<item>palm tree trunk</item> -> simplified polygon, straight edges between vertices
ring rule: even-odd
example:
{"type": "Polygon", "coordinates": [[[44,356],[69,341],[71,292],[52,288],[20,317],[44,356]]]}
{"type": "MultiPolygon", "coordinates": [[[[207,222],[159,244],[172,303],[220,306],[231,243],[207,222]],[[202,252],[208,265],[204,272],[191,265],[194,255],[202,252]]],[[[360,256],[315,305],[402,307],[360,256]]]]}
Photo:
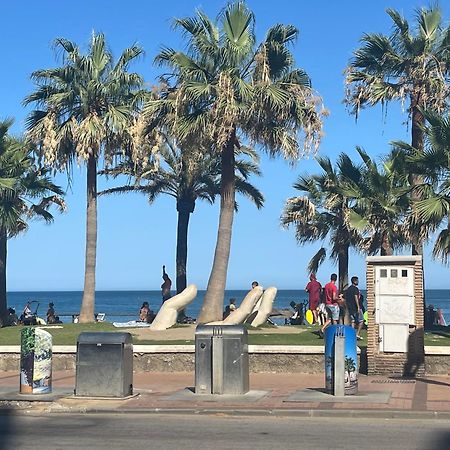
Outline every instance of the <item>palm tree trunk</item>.
{"type": "Polygon", "coordinates": [[[231,243],[232,231],[235,203],[235,177],[234,168],[235,162],[234,158],[235,134],[235,130],[233,130],[227,143],[222,152],[221,159],[221,197],[219,225],[216,245],[213,264],[207,287],[207,290],[197,323],[208,323],[208,322],[222,319],[223,311],[223,305],[231,243]]]}
{"type": "MultiPolygon", "coordinates": [[[[177,204],[178,217],[177,234],[176,261],[176,284],[177,294],[183,291],[187,285],[187,266],[188,244],[188,230],[190,215],[194,210],[195,202],[188,200],[180,200],[177,204]]],[[[184,310],[179,311],[177,321],[181,323],[186,316],[185,308],[184,310]]]]}
{"type": "Polygon", "coordinates": [[[339,250],[338,259],[338,266],[339,280],[338,285],[340,293],[343,291],[344,287],[348,286],[348,275],[349,253],[349,246],[344,246],[339,250]]]}
{"type": "Polygon", "coordinates": [[[381,250],[380,252],[381,256],[389,256],[393,255],[393,250],[388,237],[387,233],[384,233],[382,239],[381,250]]]}
{"type": "Polygon", "coordinates": [[[177,207],[178,211],[177,237],[176,258],[176,285],[177,293],[183,292],[187,285],[187,278],[186,274],[188,245],[188,228],[191,211],[183,203],[185,202],[180,202],[180,206],[177,207]]]}
{"type": "MultiPolygon", "coordinates": [[[[420,94],[417,94],[411,97],[411,107],[412,125],[411,129],[412,137],[411,143],[412,147],[417,149],[422,150],[424,145],[424,135],[423,128],[425,121],[423,114],[419,109],[421,105],[420,94]]],[[[413,232],[412,245],[412,255],[423,255],[423,244],[417,236],[413,232]]],[[[409,180],[412,186],[418,186],[422,181],[422,176],[415,174],[411,174],[409,180]]],[[[411,193],[411,199],[414,201],[420,200],[420,196],[414,188],[411,193]]]]}
{"type": "Polygon", "coordinates": [[[80,314],[80,323],[89,323],[94,321],[95,289],[96,250],[97,246],[97,162],[94,156],[90,154],[87,165],[87,200],[86,223],[86,244],[85,267],[85,273],[83,297],[80,314]]]}
{"type": "Polygon", "coordinates": [[[6,280],[6,273],[7,251],[7,233],[3,228],[0,232],[0,325],[6,323],[7,313],[7,303],[6,280]]]}

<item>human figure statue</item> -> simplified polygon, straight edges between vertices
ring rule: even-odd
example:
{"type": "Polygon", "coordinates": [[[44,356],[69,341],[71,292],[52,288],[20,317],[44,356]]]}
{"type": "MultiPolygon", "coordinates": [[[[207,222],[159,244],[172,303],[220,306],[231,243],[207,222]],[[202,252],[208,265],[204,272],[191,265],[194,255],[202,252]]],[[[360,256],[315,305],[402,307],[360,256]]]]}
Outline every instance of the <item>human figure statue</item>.
{"type": "Polygon", "coordinates": [[[162,296],[163,303],[167,300],[171,298],[171,287],[172,283],[171,280],[165,270],[165,265],[162,266],[163,272],[163,276],[162,274],[163,282],[161,286],[162,296]]]}
{"type": "Polygon", "coordinates": [[[166,300],[161,307],[150,327],[150,330],[164,330],[171,327],[176,323],[179,311],[183,309],[194,300],[197,294],[197,289],[195,285],[190,285],[180,293],[166,300]]]}
{"type": "Polygon", "coordinates": [[[314,323],[318,323],[318,313],[317,309],[319,305],[322,287],[319,281],[318,283],[315,273],[310,273],[310,280],[306,285],[305,289],[308,294],[309,298],[309,309],[312,311],[314,319],[314,323]]]}
{"type": "Polygon", "coordinates": [[[270,287],[266,289],[261,297],[258,310],[256,315],[251,322],[251,327],[256,327],[260,326],[268,321],[269,317],[272,312],[273,307],[273,303],[277,293],[277,289],[274,287],[270,287]]]}

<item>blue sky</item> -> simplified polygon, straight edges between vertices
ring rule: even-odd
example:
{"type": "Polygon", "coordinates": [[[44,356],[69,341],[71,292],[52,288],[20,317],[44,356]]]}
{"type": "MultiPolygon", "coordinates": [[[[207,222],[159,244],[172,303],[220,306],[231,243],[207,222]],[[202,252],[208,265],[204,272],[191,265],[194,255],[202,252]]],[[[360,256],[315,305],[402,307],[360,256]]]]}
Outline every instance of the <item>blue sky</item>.
{"type": "MultiPolygon", "coordinates": [[[[136,41],[147,53],[132,69],[141,72],[149,86],[161,71],[151,64],[162,44],[182,49],[182,37],[171,29],[171,18],[192,15],[197,7],[213,17],[225,5],[224,1],[174,0],[169,2],[82,0],[71,2],[48,0],[39,2],[16,1],[3,4],[0,34],[0,50],[3,62],[0,74],[0,117],[15,117],[14,133],[22,132],[27,110],[21,106],[22,99],[34,89],[29,77],[33,70],[56,66],[56,56],[51,44],[56,37],[65,37],[85,46],[92,30],[104,33],[115,56],[136,41]]],[[[247,3],[255,12],[258,37],[262,38],[269,27],[276,23],[291,23],[301,30],[294,51],[297,65],[306,69],[330,113],[324,125],[325,136],[318,152],[334,160],[341,151],[356,157],[355,146],[359,145],[375,156],[387,153],[390,140],[409,140],[409,135],[400,104],[390,104],[386,117],[378,107],[363,111],[357,123],[343,105],[344,89],[343,71],[364,32],[390,33],[391,22],[384,9],[392,6],[411,19],[415,8],[427,4],[408,0],[360,2],[355,0],[327,1],[252,0],[247,3]]],[[[265,286],[274,285],[282,289],[303,289],[307,281],[306,264],[322,243],[298,247],[292,230],[282,230],[279,219],[285,199],[296,194],[291,186],[300,173],[315,173],[318,169],[313,157],[302,159],[293,167],[283,160],[262,157],[261,166],[263,177],[253,180],[266,196],[265,208],[261,212],[242,198],[235,220],[227,289],[247,288],[254,278],[265,286]]],[[[174,275],[175,260],[176,209],[173,199],[161,197],[150,207],[144,197],[136,194],[99,199],[98,232],[97,289],[158,289],[161,282],[161,265],[166,264],[169,274],[174,275]]],[[[68,212],[58,216],[51,226],[33,222],[28,233],[10,241],[8,251],[8,290],[81,290],[83,285],[85,234],[85,168],[75,168],[73,182],[66,197],[68,212]]],[[[211,268],[218,223],[218,206],[198,202],[190,223],[188,281],[205,289],[211,268]]],[[[432,260],[429,247],[425,255],[427,288],[448,288],[447,268],[432,260]]],[[[351,253],[350,273],[365,278],[364,257],[351,253]]],[[[323,282],[337,268],[328,260],[317,274],[323,282]]],[[[442,2],[445,19],[450,19],[450,4],[442,2]]],[[[61,174],[56,180],[67,188],[67,178],[61,174]]],[[[99,188],[107,186],[105,180],[99,180],[99,188]]]]}

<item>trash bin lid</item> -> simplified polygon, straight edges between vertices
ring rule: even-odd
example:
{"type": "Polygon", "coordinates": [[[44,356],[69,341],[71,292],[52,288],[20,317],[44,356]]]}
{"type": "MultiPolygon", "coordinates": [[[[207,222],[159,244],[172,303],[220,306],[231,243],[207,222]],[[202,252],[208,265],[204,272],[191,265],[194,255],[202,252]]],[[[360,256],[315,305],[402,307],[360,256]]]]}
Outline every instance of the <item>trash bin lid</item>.
{"type": "Polygon", "coordinates": [[[198,336],[208,337],[209,336],[215,336],[234,337],[247,336],[247,328],[242,325],[197,325],[195,335],[198,336]]]}
{"type": "Polygon", "coordinates": [[[77,339],[77,343],[82,344],[127,344],[132,343],[132,337],[130,333],[124,332],[83,332],[79,334],[77,339]]]}

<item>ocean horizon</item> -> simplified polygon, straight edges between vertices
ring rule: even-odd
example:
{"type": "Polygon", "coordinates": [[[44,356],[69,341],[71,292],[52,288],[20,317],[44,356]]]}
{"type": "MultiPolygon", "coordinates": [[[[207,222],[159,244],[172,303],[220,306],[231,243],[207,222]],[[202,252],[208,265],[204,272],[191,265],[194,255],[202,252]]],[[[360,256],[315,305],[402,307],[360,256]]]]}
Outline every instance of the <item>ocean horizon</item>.
{"type": "MultiPolygon", "coordinates": [[[[162,303],[161,290],[98,290],[96,294],[95,313],[106,313],[105,320],[110,322],[119,321],[137,320],[139,309],[144,301],[149,302],[151,309],[157,313],[162,303]]],[[[83,291],[9,291],[8,296],[8,307],[14,307],[19,317],[27,301],[33,301],[32,308],[33,313],[37,307],[37,312],[40,317],[45,317],[49,302],[53,302],[57,316],[58,314],[63,322],[71,322],[71,315],[79,313],[83,291]]],[[[450,323],[450,289],[425,289],[425,299],[427,306],[432,305],[436,308],[441,308],[446,322],[450,323]]],[[[273,308],[282,309],[290,308],[289,303],[293,301],[299,303],[307,300],[307,293],[303,290],[278,290],[273,308]]],[[[187,308],[187,315],[196,318],[200,310],[206,290],[199,290],[196,298],[187,308]]],[[[226,290],[224,303],[226,307],[230,298],[235,298],[238,306],[249,290],[226,290]]],[[[361,290],[361,291],[365,298],[365,290],[361,290]]]]}

